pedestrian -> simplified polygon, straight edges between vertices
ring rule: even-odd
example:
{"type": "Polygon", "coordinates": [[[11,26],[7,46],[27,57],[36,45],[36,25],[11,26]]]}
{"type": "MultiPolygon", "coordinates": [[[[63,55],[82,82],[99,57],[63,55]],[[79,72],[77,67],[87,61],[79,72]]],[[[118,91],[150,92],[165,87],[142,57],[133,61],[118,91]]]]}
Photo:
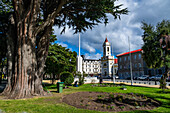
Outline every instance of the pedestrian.
{"type": "Polygon", "coordinates": [[[103,80],[101,75],[100,78],[100,84],[102,84],[103,80]]]}

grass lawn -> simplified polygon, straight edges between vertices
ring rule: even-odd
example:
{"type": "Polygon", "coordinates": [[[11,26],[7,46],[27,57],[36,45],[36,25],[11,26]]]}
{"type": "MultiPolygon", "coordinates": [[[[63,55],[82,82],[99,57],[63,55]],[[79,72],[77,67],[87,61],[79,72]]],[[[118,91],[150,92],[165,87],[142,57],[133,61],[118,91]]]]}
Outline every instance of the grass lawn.
{"type": "Polygon", "coordinates": [[[12,100],[0,100],[0,113],[2,112],[9,113],[52,113],[107,113],[105,112],[93,111],[91,110],[79,109],[68,105],[60,101],[63,95],[64,95],[76,92],[86,91],[105,92],[125,93],[136,93],[143,94],[156,100],[160,101],[162,104],[161,106],[155,109],[151,110],[139,111],[120,112],[123,113],[170,113],[170,89],[166,90],[165,94],[161,92],[161,89],[156,88],[140,87],[130,86],[126,86],[127,88],[127,90],[121,90],[122,86],[114,87],[92,87],[91,84],[85,84],[85,85],[78,87],[72,87],[71,85],[69,89],[65,89],[64,88],[63,93],[60,94],[56,93],[56,85],[50,85],[46,86],[48,90],[52,92],[53,96],[48,97],[34,98],[30,99],[12,100]]]}

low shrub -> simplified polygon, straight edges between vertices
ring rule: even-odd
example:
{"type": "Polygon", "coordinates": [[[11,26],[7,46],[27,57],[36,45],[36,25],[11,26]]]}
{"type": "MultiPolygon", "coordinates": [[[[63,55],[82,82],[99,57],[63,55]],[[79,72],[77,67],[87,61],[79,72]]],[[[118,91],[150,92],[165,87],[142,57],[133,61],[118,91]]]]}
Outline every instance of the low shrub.
{"type": "Polygon", "coordinates": [[[65,72],[61,73],[60,79],[62,83],[63,81],[65,85],[69,85],[73,83],[74,79],[74,78],[72,74],[73,73],[68,72],[65,72]]]}

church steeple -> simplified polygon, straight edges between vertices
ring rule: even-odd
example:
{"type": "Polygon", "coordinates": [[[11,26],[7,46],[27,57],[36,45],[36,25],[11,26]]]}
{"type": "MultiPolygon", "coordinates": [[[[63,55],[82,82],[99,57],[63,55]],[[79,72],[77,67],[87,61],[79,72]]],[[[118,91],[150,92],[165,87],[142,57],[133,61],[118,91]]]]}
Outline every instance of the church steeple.
{"type": "Polygon", "coordinates": [[[107,35],[105,41],[106,42],[108,42],[107,35]]]}
{"type": "Polygon", "coordinates": [[[103,44],[103,56],[111,56],[111,49],[110,44],[107,38],[107,35],[106,38],[103,44]]]}

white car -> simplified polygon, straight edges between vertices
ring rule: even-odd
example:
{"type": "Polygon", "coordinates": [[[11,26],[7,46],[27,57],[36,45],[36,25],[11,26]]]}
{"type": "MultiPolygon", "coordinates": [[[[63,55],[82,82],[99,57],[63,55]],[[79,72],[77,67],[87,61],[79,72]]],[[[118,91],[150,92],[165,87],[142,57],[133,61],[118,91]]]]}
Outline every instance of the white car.
{"type": "Polygon", "coordinates": [[[147,80],[148,78],[148,76],[146,75],[142,75],[144,76],[140,76],[136,79],[141,80],[147,80]]]}

